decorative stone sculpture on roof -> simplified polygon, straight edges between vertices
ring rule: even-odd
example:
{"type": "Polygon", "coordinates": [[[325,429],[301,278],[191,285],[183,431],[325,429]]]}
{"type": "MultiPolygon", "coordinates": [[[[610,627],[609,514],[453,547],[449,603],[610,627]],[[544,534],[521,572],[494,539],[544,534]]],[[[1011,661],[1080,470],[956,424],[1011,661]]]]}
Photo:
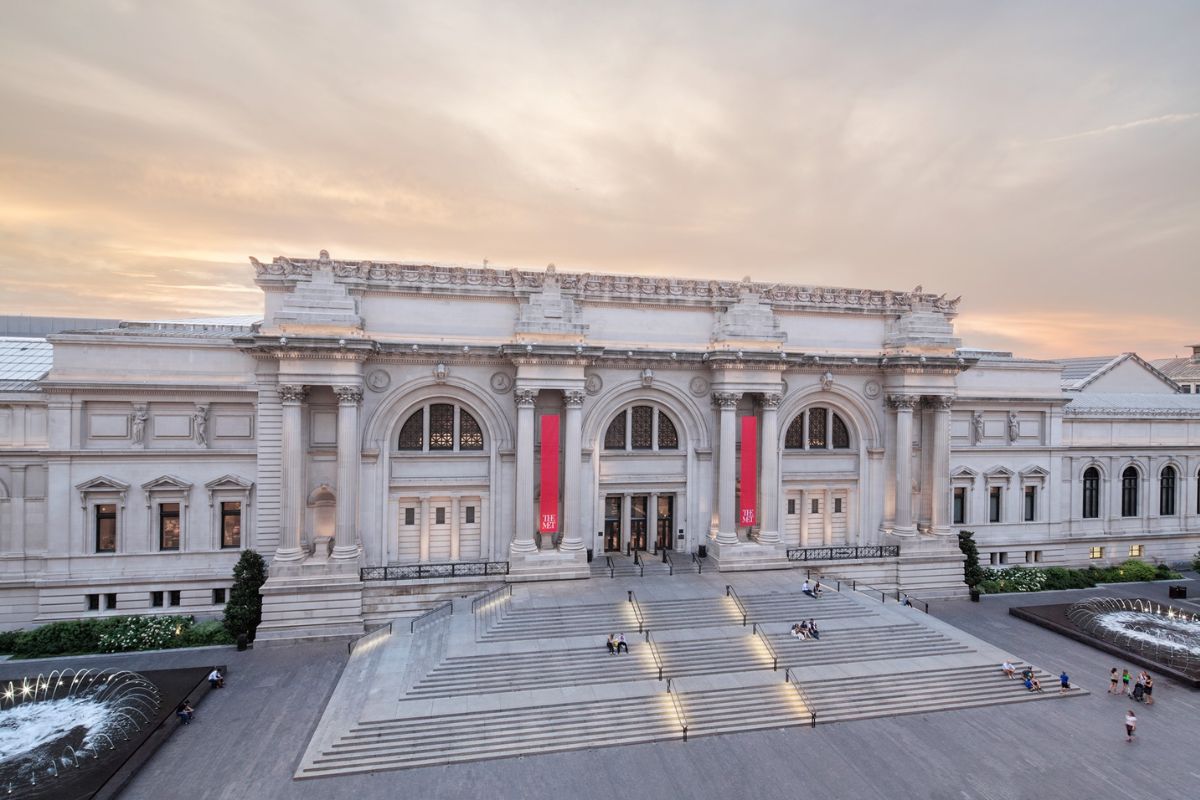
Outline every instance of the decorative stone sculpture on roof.
{"type": "MultiPolygon", "coordinates": [[[[588,329],[587,325],[581,321],[577,304],[568,296],[564,296],[554,264],[550,263],[547,268],[539,289],[529,294],[527,300],[521,305],[516,330],[518,334],[536,334],[563,335],[576,337],[585,335],[588,329]]],[[[514,284],[519,280],[514,277],[514,284]]]]}
{"type": "Polygon", "coordinates": [[[765,302],[754,284],[747,275],[737,286],[739,295],[737,302],[717,312],[717,316],[713,330],[713,341],[717,342],[738,339],[781,342],[786,340],[786,333],[780,329],[780,325],[769,302],[765,302]]]}

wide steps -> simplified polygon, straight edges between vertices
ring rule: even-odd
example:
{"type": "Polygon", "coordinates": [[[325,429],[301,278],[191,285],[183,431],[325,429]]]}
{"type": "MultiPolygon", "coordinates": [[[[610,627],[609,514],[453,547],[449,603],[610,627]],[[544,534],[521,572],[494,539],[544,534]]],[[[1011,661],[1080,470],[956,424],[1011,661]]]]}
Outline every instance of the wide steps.
{"type": "Polygon", "coordinates": [[[544,650],[452,657],[445,659],[408,692],[408,696],[450,696],[573,686],[585,679],[593,683],[606,683],[653,679],[657,678],[657,673],[644,649],[649,646],[643,642],[631,642],[629,654],[610,655],[603,647],[549,651],[544,650]]]}
{"type": "Polygon", "coordinates": [[[790,634],[772,635],[770,640],[778,655],[781,665],[797,667],[888,659],[909,658],[972,652],[969,646],[916,623],[901,625],[891,625],[849,630],[825,630],[819,640],[800,640],[790,634]]]}
{"type": "MultiPolygon", "coordinates": [[[[484,640],[503,640],[584,636],[606,636],[610,633],[637,631],[638,625],[632,604],[625,602],[564,607],[514,607],[483,636],[484,640]]],[[[724,598],[693,598],[685,600],[641,602],[639,606],[643,615],[644,627],[652,630],[731,625],[741,625],[741,615],[732,603],[724,598]]]]}

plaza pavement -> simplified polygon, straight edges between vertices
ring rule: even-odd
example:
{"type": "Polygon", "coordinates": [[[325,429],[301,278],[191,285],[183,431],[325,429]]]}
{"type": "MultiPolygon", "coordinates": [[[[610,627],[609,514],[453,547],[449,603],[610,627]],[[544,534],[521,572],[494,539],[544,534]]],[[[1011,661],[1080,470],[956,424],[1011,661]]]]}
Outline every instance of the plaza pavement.
{"type": "MultiPolygon", "coordinates": [[[[599,798],[783,798],[787,797],[994,800],[1045,800],[1049,798],[1178,798],[1194,796],[1200,774],[1196,747],[1200,737],[1200,693],[1161,678],[1156,683],[1156,706],[1134,706],[1140,719],[1138,742],[1126,745],[1121,727],[1128,700],[1105,694],[1108,668],[1117,664],[1111,656],[1007,615],[1009,605],[1060,601],[1099,594],[1166,597],[1165,584],[1138,584],[1075,592],[985,597],[983,602],[952,601],[935,604],[934,615],[982,639],[1053,671],[1063,668],[1092,694],[1061,703],[1028,703],[728,735],[429,768],[300,781],[291,778],[346,659],[346,645],[334,643],[260,649],[244,653],[226,650],[104,657],[105,665],[144,669],[227,663],[231,669],[228,688],[211,694],[199,709],[199,723],[178,731],[133,781],[123,798],[356,798],[599,798]]],[[[72,662],[96,663],[95,657],[30,664],[39,672],[72,662]]],[[[1196,595],[1200,582],[1190,582],[1190,594],[1196,595]]]]}

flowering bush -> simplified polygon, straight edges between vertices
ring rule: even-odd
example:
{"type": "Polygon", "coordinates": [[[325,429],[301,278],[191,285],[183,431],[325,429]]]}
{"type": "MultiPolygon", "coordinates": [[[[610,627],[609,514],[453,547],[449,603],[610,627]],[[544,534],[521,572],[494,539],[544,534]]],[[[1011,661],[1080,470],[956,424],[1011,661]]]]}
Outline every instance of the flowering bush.
{"type": "Polygon", "coordinates": [[[117,623],[100,635],[98,642],[99,651],[111,653],[171,648],[181,646],[185,640],[185,632],[192,627],[194,621],[192,617],[178,616],[131,616],[117,618],[117,623]]]}
{"type": "Polygon", "coordinates": [[[984,593],[998,593],[1091,588],[1100,583],[1131,582],[1170,579],[1182,577],[1163,565],[1153,566],[1136,559],[1130,559],[1117,566],[1103,568],[1071,569],[1060,567],[1038,568],[1013,567],[1004,569],[983,569],[984,579],[977,588],[984,593]]]}
{"type": "Polygon", "coordinates": [[[218,620],[196,624],[191,616],[123,616],[63,621],[15,632],[5,644],[15,658],[31,658],[104,652],[108,653],[228,644],[233,641],[218,620]]]}
{"type": "Polygon", "coordinates": [[[1046,575],[1042,570],[1025,568],[1018,566],[1000,570],[988,568],[984,570],[984,579],[980,586],[981,591],[989,593],[1020,592],[1040,591],[1044,588],[1046,581],[1046,575]]]}

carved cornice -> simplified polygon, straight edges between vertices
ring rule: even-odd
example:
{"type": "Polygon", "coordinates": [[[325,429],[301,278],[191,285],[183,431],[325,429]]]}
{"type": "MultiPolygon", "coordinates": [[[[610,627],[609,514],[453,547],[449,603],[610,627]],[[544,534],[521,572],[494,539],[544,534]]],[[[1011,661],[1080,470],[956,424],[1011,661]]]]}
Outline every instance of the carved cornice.
{"type": "Polygon", "coordinates": [[[731,392],[723,392],[714,392],[712,395],[713,404],[722,409],[731,409],[735,408],[741,396],[741,393],[731,392]]]}
{"type": "Polygon", "coordinates": [[[586,395],[585,391],[573,390],[568,390],[563,393],[565,406],[568,408],[581,408],[584,402],[586,395]]]}
{"type": "Polygon", "coordinates": [[[303,403],[307,397],[308,387],[303,385],[293,384],[281,384],[276,388],[281,402],[286,403],[303,403]]]}
{"type": "MultiPolygon", "coordinates": [[[[954,314],[959,301],[930,293],[857,289],[743,281],[700,280],[601,273],[550,272],[561,289],[579,299],[591,301],[677,301],[726,306],[747,294],[757,294],[774,308],[849,310],[893,314],[924,308],[954,314]]],[[[326,255],[317,259],[296,259],[280,256],[265,264],[251,257],[259,282],[307,279],[320,269],[330,269],[336,281],[386,290],[408,289],[474,293],[483,292],[509,295],[541,290],[546,282],[548,271],[389,262],[332,260],[326,255]]]]}
{"type": "Polygon", "coordinates": [[[920,401],[920,397],[913,395],[889,394],[886,399],[886,404],[889,409],[898,411],[903,410],[911,411],[915,409],[920,401]]]}
{"type": "Polygon", "coordinates": [[[513,392],[515,404],[519,407],[533,408],[539,391],[535,389],[519,388],[513,392]]]}
{"type": "Polygon", "coordinates": [[[935,410],[949,410],[953,406],[954,398],[952,395],[932,395],[924,397],[924,403],[926,407],[935,410]]]}
{"type": "Polygon", "coordinates": [[[333,392],[337,398],[340,404],[349,405],[358,405],[363,400],[363,391],[362,387],[353,385],[337,385],[333,387],[333,392]]]}
{"type": "Polygon", "coordinates": [[[761,404],[764,409],[777,409],[782,401],[783,397],[782,393],[764,393],[761,398],[761,404]]]}

